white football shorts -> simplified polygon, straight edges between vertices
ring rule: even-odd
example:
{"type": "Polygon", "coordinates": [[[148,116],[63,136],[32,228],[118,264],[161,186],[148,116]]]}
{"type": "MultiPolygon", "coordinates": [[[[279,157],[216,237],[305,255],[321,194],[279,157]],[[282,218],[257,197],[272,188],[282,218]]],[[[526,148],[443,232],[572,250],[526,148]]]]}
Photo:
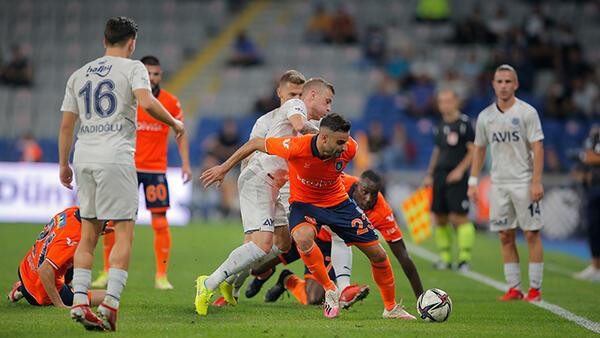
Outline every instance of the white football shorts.
{"type": "Polygon", "coordinates": [[[73,165],[77,187],[77,195],[80,205],[80,214],[82,218],[86,218],[102,220],[136,220],[138,209],[138,183],[136,170],[134,165],[113,164],[105,163],[78,163],[73,165]]]}
{"type": "Polygon", "coordinates": [[[490,209],[490,229],[493,231],[501,231],[511,229],[516,229],[518,225],[524,231],[531,231],[540,230],[543,226],[541,214],[541,202],[532,203],[530,196],[530,184],[492,184],[489,197],[490,209]]]}
{"type": "Polygon", "coordinates": [[[250,233],[254,231],[266,231],[273,232],[275,226],[287,225],[287,215],[285,206],[281,201],[279,190],[276,186],[269,184],[267,180],[261,177],[246,167],[240,174],[238,181],[238,190],[240,201],[240,208],[244,233],[250,233]]]}

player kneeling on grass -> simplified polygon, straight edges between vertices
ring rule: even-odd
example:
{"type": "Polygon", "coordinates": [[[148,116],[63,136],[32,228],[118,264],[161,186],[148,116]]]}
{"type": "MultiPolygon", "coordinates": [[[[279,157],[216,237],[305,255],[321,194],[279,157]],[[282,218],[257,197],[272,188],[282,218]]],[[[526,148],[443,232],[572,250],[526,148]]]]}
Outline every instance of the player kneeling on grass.
{"type": "MultiPolygon", "coordinates": [[[[12,303],[24,298],[32,305],[40,306],[51,305],[61,308],[69,308],[73,303],[73,291],[69,285],[71,281],[74,254],[81,237],[81,220],[78,207],[71,207],[55,215],[49,223],[47,223],[37,238],[33,247],[26,255],[20,264],[18,271],[19,280],[13,286],[8,298],[12,303]]],[[[92,290],[88,295],[92,304],[99,305],[105,296],[105,290],[92,290]]],[[[108,221],[105,225],[104,233],[113,229],[108,221]]]]}

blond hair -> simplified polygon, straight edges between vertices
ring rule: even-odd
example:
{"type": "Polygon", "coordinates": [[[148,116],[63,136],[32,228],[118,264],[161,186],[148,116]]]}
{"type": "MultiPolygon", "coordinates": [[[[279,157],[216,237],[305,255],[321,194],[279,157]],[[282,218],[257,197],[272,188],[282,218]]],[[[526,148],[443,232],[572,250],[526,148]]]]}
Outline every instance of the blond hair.
{"type": "Polygon", "coordinates": [[[305,76],[300,72],[295,70],[287,70],[281,77],[279,81],[279,85],[283,85],[285,83],[289,83],[299,85],[301,85],[305,84],[306,80],[305,76]]]}
{"type": "Polygon", "coordinates": [[[311,78],[305,83],[303,91],[304,92],[315,87],[328,88],[335,96],[335,90],[333,84],[332,84],[322,78],[319,77],[315,78],[311,78]]]}

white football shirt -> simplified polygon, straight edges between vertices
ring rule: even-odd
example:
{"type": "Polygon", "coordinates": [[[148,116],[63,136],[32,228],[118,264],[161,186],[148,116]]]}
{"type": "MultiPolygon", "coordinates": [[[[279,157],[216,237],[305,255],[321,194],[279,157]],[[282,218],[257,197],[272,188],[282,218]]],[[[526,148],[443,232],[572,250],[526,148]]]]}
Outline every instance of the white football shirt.
{"type": "MultiPolygon", "coordinates": [[[[294,129],[289,120],[290,117],[299,114],[306,120],[307,112],[306,106],[302,100],[298,99],[290,99],[280,107],[266,114],[257,121],[257,123],[262,119],[260,123],[268,128],[265,136],[261,135],[259,137],[282,137],[295,136],[298,134],[294,129]]],[[[272,179],[278,182],[287,180],[288,174],[288,169],[287,162],[280,157],[263,153],[256,153],[251,158],[248,165],[248,169],[252,170],[255,174],[267,177],[271,176],[272,179]]],[[[257,134],[265,129],[255,125],[257,134]]]]}
{"type": "Polygon", "coordinates": [[[139,89],[151,90],[148,72],[144,65],[139,61],[125,58],[109,56],[104,56],[85,65],[74,72],[68,80],[62,105],[61,110],[75,113],[79,115],[80,125],[75,146],[73,163],[99,163],[134,164],[136,140],[137,102],[133,91],[139,89]]]}
{"type": "Polygon", "coordinates": [[[492,183],[497,184],[530,183],[533,171],[533,152],[530,144],[544,139],[544,136],[537,110],[526,102],[516,99],[515,104],[508,110],[504,112],[500,111],[496,103],[491,104],[480,113],[477,119],[475,141],[475,146],[486,146],[490,145],[492,161],[491,175],[492,183]]]}

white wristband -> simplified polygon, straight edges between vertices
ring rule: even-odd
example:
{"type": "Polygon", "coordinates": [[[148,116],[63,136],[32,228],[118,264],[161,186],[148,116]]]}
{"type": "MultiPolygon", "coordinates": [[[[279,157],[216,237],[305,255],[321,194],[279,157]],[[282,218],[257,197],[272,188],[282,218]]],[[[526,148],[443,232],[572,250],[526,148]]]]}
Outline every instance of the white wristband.
{"type": "Polygon", "coordinates": [[[468,186],[477,186],[478,184],[478,178],[474,176],[470,176],[468,180],[468,186]]]}

